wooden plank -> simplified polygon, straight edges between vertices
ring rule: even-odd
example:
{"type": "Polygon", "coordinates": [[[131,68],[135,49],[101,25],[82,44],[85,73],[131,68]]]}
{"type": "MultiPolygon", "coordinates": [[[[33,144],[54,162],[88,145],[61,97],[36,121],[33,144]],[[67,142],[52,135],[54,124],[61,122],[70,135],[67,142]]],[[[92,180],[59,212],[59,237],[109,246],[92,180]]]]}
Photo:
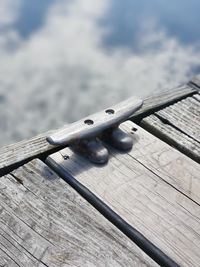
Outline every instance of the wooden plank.
{"type": "Polygon", "coordinates": [[[184,133],[193,139],[200,143],[200,102],[196,100],[192,97],[189,97],[185,99],[167,107],[155,113],[157,115],[164,120],[169,124],[173,126],[181,132],[184,133]]]}
{"type": "Polygon", "coordinates": [[[133,120],[138,117],[143,117],[147,114],[151,113],[157,109],[159,109],[175,102],[192,94],[198,91],[192,87],[191,87],[188,85],[181,85],[181,86],[155,94],[150,96],[145,99],[144,100],[143,107],[135,113],[133,117],[132,118],[133,120]]]}
{"type": "Polygon", "coordinates": [[[161,119],[156,116],[152,114],[152,115],[149,116],[143,119],[140,125],[145,129],[147,130],[159,138],[172,146],[176,147],[177,149],[192,159],[199,163],[200,163],[200,145],[197,141],[185,134],[181,132],[172,126],[166,123],[167,122],[164,123],[161,119]]]}
{"type": "MultiPolygon", "coordinates": [[[[0,266],[7,267],[17,267],[20,266],[2,250],[0,248],[0,266]]],[[[43,265],[40,266],[42,267],[45,265],[41,266],[43,265]]]]}
{"type": "MultiPolygon", "coordinates": [[[[142,164],[146,166],[150,170],[157,175],[161,177],[168,183],[194,201],[200,204],[200,165],[167,144],[146,131],[140,127],[134,124],[134,128],[132,122],[127,122],[122,125],[125,131],[130,132],[132,128],[137,129],[133,136],[134,140],[134,148],[129,154],[142,164]]],[[[200,144],[199,147],[199,152],[200,150],[200,144]]],[[[195,147],[193,150],[195,151],[195,147]]]]}
{"type": "Polygon", "coordinates": [[[48,157],[47,162],[57,164],[57,167],[64,170],[88,188],[94,193],[130,224],[134,226],[156,245],[176,261],[182,266],[199,266],[200,258],[199,245],[200,247],[200,206],[175,188],[176,187],[186,191],[190,197],[195,195],[199,200],[196,190],[191,184],[191,179],[200,189],[200,166],[179,152],[173,149],[147,132],[141,128],[130,122],[126,122],[122,127],[129,133],[133,127],[138,129],[134,134],[134,145],[132,150],[127,154],[119,153],[115,150],[109,147],[111,156],[108,164],[101,167],[95,166],[80,156],[75,154],[67,148],[48,157]],[[63,159],[66,155],[70,157],[66,160],[63,159]],[[186,188],[190,185],[190,191],[186,188]]]}
{"type": "Polygon", "coordinates": [[[45,164],[38,160],[34,160],[16,170],[12,173],[0,178],[0,262],[4,262],[8,265],[0,265],[3,266],[41,266],[39,267],[48,266],[54,267],[63,266],[142,266],[158,266],[140,250],[125,236],[90,205],[69,186],[46,166],[45,164]]]}
{"type": "MultiPolygon", "coordinates": [[[[8,172],[13,168],[18,166],[21,164],[26,162],[31,159],[48,154],[55,152],[57,150],[53,146],[49,145],[46,141],[46,136],[50,135],[53,131],[47,132],[33,138],[0,148],[0,176],[8,172]]],[[[146,114],[177,100],[185,97],[192,94],[197,90],[187,85],[184,85],[149,97],[144,100],[143,107],[138,111],[135,114],[132,118],[133,120],[137,119],[146,114]]]]}
{"type": "Polygon", "coordinates": [[[48,143],[46,141],[46,136],[51,133],[53,132],[51,131],[37,136],[30,139],[19,142],[0,148],[0,176],[5,174],[4,169],[8,168],[13,165],[15,165],[14,166],[18,164],[36,157],[43,154],[48,151],[50,152],[53,151],[54,147],[48,143]]]}
{"type": "Polygon", "coordinates": [[[196,76],[192,78],[191,83],[197,86],[198,87],[200,87],[200,75],[196,75],[196,76]]]}
{"type": "MultiPolygon", "coordinates": [[[[2,222],[2,220],[1,219],[0,228],[0,261],[1,265],[0,266],[38,266],[43,267],[47,266],[43,264],[40,260],[41,259],[36,259],[31,255],[24,249],[23,245],[20,244],[18,240],[17,242],[15,237],[14,239],[12,229],[9,229],[9,233],[5,230],[5,226],[2,222]]],[[[1,204],[1,209],[2,211],[3,207],[1,204]]]]}
{"type": "Polygon", "coordinates": [[[200,95],[199,94],[195,94],[194,96],[193,94],[193,98],[200,102],[200,95]]]}

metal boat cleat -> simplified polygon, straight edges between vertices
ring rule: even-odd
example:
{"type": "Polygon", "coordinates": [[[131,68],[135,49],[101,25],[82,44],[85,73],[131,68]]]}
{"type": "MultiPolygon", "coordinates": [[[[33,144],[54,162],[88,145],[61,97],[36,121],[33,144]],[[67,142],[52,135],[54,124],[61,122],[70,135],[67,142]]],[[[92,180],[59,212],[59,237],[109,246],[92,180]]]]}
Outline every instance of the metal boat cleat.
{"type": "Polygon", "coordinates": [[[133,145],[133,138],[118,127],[113,128],[108,130],[104,130],[106,131],[102,133],[101,139],[104,141],[108,143],[115,148],[120,150],[122,151],[126,151],[131,149],[133,145]]]}
{"type": "Polygon", "coordinates": [[[142,106],[143,102],[140,98],[133,97],[129,99],[107,109],[87,117],[83,119],[73,123],[65,126],[51,135],[46,138],[49,143],[56,146],[69,146],[75,151],[82,154],[88,158],[92,162],[99,164],[103,164],[107,162],[109,157],[109,154],[107,149],[102,142],[103,141],[116,148],[123,151],[129,150],[132,148],[133,142],[132,138],[126,133],[119,128],[119,125],[126,120],[138,110],[142,106]]]}
{"type": "Polygon", "coordinates": [[[79,144],[72,145],[71,147],[73,151],[83,155],[88,158],[91,162],[98,164],[104,164],[108,161],[109,155],[109,154],[108,150],[98,138],[94,138],[90,140],[81,140],[79,144]]]}

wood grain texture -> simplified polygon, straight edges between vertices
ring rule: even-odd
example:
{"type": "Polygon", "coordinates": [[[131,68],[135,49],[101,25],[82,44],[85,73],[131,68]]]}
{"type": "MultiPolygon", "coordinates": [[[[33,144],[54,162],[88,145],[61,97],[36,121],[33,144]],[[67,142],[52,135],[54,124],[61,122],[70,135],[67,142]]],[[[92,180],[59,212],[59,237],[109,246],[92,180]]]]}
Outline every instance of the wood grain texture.
{"type": "Polygon", "coordinates": [[[73,175],[76,179],[87,187],[129,223],[142,232],[145,236],[182,266],[199,266],[200,258],[200,206],[190,199],[192,195],[199,199],[197,192],[197,188],[193,188],[193,181],[200,190],[200,166],[196,163],[145,131],[136,125],[130,122],[126,122],[122,127],[129,133],[133,127],[138,129],[134,134],[134,145],[132,150],[127,154],[122,154],[109,147],[111,156],[108,164],[101,167],[95,166],[80,156],[74,154],[71,150],[67,148],[50,156],[47,160],[57,162],[58,166],[73,175]],[[181,193],[181,190],[190,196],[188,197],[181,193]],[[69,156],[68,160],[63,159],[65,155],[69,156]]]}
{"type": "Polygon", "coordinates": [[[181,99],[193,94],[194,93],[198,91],[192,87],[191,87],[188,85],[181,85],[181,86],[168,90],[167,90],[163,92],[163,91],[154,95],[152,95],[144,99],[143,107],[136,112],[132,118],[140,117],[140,116],[143,117],[146,115],[144,114],[148,114],[156,110],[171,104],[181,99]]]}
{"type": "Polygon", "coordinates": [[[12,173],[0,178],[0,260],[1,266],[8,267],[13,266],[28,267],[37,266],[42,267],[47,266],[51,267],[80,266],[125,266],[141,266],[158,266],[140,250],[125,236],[82,198],[69,186],[49,169],[45,164],[38,160],[34,160],[16,170],[12,173]]]}
{"type": "MultiPolygon", "coordinates": [[[[5,170],[6,169],[13,165],[18,166],[23,163],[29,160],[45,154],[49,154],[55,151],[54,147],[50,145],[46,142],[46,136],[50,135],[53,131],[47,132],[40,135],[27,140],[22,141],[11,145],[0,148],[0,176],[4,174],[5,170]]],[[[195,89],[186,85],[184,85],[149,97],[144,100],[143,107],[138,111],[135,114],[132,118],[133,120],[137,118],[142,116],[142,114],[146,114],[155,110],[172,102],[176,101],[181,98],[185,97],[195,92],[195,89]]]]}
{"type": "Polygon", "coordinates": [[[191,97],[188,97],[176,103],[158,111],[142,120],[141,125],[146,129],[169,144],[174,146],[182,152],[194,160],[200,163],[200,107],[199,94],[195,94],[191,97]]]}
{"type": "Polygon", "coordinates": [[[192,78],[191,83],[197,86],[198,87],[200,87],[200,75],[196,75],[196,76],[192,78]]]}
{"type": "Polygon", "coordinates": [[[6,168],[12,165],[16,164],[16,165],[21,162],[26,161],[44,153],[47,151],[51,151],[53,150],[53,146],[46,142],[46,135],[47,135],[53,132],[51,130],[50,132],[43,134],[37,136],[30,139],[26,140],[0,148],[0,176],[5,173],[4,172],[4,168],[6,168]]]}
{"type": "MultiPolygon", "coordinates": [[[[167,144],[146,131],[140,127],[136,125],[133,127],[131,122],[127,122],[122,125],[124,130],[128,132],[131,132],[132,127],[137,129],[133,136],[134,140],[134,148],[129,154],[134,157],[138,161],[145,166],[155,174],[162,178],[165,181],[194,201],[200,204],[200,165],[167,144]]],[[[200,144],[199,147],[199,151],[195,153],[198,153],[200,150],[200,144]]],[[[176,137],[180,139],[180,135],[176,137]]],[[[194,152],[195,150],[194,146],[193,148],[194,152]]]]}
{"type": "Polygon", "coordinates": [[[192,97],[189,97],[185,99],[167,107],[155,113],[157,115],[164,120],[169,124],[170,124],[179,130],[183,133],[187,135],[191,138],[200,143],[200,102],[192,97]]]}
{"type": "Polygon", "coordinates": [[[198,101],[200,102],[200,94],[197,94],[193,95],[193,98],[198,101]]]}
{"type": "Polygon", "coordinates": [[[200,163],[200,145],[197,141],[185,134],[181,132],[177,129],[167,123],[162,121],[161,119],[156,116],[152,114],[143,119],[140,125],[145,129],[159,138],[172,146],[177,148],[180,151],[198,163],[200,163]]]}

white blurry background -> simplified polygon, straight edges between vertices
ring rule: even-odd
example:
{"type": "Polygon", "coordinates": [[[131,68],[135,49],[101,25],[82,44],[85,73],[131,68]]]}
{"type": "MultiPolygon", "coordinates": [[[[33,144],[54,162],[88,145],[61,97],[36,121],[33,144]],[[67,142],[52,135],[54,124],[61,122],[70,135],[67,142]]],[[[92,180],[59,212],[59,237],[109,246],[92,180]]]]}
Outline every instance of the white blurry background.
{"type": "MultiPolygon", "coordinates": [[[[54,129],[68,122],[73,121],[133,95],[145,96],[160,90],[173,87],[188,80],[200,66],[200,51],[198,43],[189,42],[183,43],[174,34],[170,35],[164,26],[160,24],[155,15],[141,14],[140,21],[137,27],[137,34],[129,30],[130,41],[128,46],[119,44],[107,45],[105,40],[111,38],[113,33],[112,22],[106,22],[112,14],[112,0],[50,0],[42,17],[42,22],[36,29],[31,31],[31,24],[29,34],[24,34],[20,27],[27,26],[29,22],[26,11],[22,14],[22,6],[26,0],[0,0],[0,142],[0,146],[27,138],[50,129],[54,129]],[[135,41],[131,42],[133,36],[135,41]],[[104,21],[106,15],[108,19],[104,21]]],[[[125,20],[130,25],[135,24],[133,11],[133,16],[129,15],[125,20]]],[[[120,31],[116,32],[115,39],[120,35],[120,31]]],[[[37,22],[37,11],[33,17],[37,22]]],[[[40,1],[35,1],[36,5],[40,5],[40,1]]],[[[123,36],[123,24],[120,29],[123,36]]],[[[30,9],[27,14],[32,14],[30,9]]]]}

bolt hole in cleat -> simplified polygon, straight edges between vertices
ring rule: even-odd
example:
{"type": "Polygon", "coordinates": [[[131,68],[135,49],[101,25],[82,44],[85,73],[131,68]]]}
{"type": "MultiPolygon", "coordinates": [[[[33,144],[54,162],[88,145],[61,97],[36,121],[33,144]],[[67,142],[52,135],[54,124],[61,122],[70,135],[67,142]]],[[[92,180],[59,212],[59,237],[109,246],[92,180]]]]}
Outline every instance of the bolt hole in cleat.
{"type": "Polygon", "coordinates": [[[103,141],[114,147],[122,151],[126,151],[131,149],[133,144],[133,140],[131,136],[120,129],[119,125],[126,120],[136,112],[142,106],[143,102],[142,100],[136,97],[133,97],[129,99],[107,109],[87,117],[83,119],[73,123],[65,126],[61,129],[56,131],[51,135],[47,137],[47,141],[52,145],[57,146],[70,146],[74,152],[78,152],[86,157],[92,162],[98,164],[104,164],[108,161],[109,157],[108,149],[104,146],[103,141]]]}

